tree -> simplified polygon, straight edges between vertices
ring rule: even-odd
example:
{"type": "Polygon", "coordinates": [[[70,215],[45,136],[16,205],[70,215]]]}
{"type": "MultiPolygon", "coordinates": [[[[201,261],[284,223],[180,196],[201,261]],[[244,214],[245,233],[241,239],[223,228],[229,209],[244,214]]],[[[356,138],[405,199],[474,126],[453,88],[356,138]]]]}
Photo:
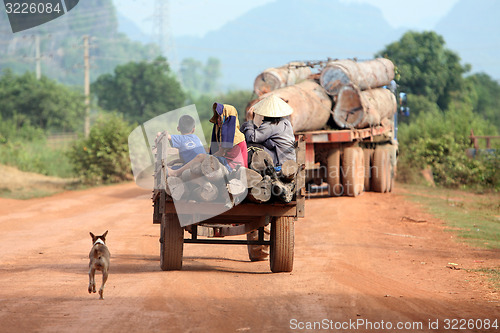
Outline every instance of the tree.
{"type": "Polygon", "coordinates": [[[83,93],[60,84],[44,76],[38,81],[33,72],[27,72],[20,76],[15,75],[9,70],[5,70],[0,78],[0,114],[4,120],[13,120],[18,128],[31,124],[44,130],[71,131],[78,130],[83,127],[84,101],[83,93]]]}
{"type": "Polygon", "coordinates": [[[98,105],[107,110],[123,113],[128,120],[142,123],[156,116],[183,106],[186,96],[179,83],[171,72],[168,64],[165,58],[159,56],[153,63],[143,62],[132,62],[115,68],[114,74],[109,74],[101,75],[92,86],[91,90],[95,93],[98,98],[98,105]]]}
{"type": "Polygon", "coordinates": [[[383,56],[392,60],[396,65],[401,76],[399,83],[401,90],[416,95],[421,95],[427,97],[430,101],[438,104],[441,109],[446,109],[451,99],[452,93],[459,91],[463,88],[463,74],[470,70],[470,65],[460,65],[460,57],[454,52],[446,48],[444,38],[434,32],[415,32],[409,31],[403,35],[399,41],[387,45],[385,49],[379,52],[376,56],[383,56]]]}
{"type": "Polygon", "coordinates": [[[180,73],[184,88],[196,97],[203,94],[214,94],[218,92],[219,88],[219,80],[221,76],[221,68],[220,60],[211,56],[204,65],[199,61],[192,58],[184,58],[181,64],[180,73]]]}
{"type": "Polygon", "coordinates": [[[473,107],[475,112],[483,116],[488,121],[495,125],[500,131],[500,114],[498,110],[500,103],[500,84],[485,73],[480,73],[469,76],[465,79],[472,84],[472,87],[476,94],[476,98],[473,107]]]}

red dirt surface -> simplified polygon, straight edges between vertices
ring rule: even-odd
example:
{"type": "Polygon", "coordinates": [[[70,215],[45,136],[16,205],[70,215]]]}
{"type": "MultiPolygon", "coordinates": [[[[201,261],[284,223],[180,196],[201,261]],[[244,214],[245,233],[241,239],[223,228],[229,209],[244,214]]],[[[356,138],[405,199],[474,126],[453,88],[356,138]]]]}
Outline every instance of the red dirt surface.
{"type": "MultiPolygon", "coordinates": [[[[306,217],[296,222],[295,259],[293,273],[271,274],[268,262],[250,263],[245,246],[199,245],[185,244],[183,271],[162,272],[159,263],[159,225],[153,225],[150,194],[133,183],[54,195],[50,197],[23,201],[0,198],[0,332],[269,332],[300,331],[317,322],[332,328],[350,321],[361,325],[332,331],[349,332],[377,331],[376,324],[393,325],[393,332],[447,332],[445,319],[500,319],[499,297],[485,278],[466,269],[500,266],[500,252],[471,248],[455,239],[441,222],[423,213],[419,207],[405,200],[398,189],[392,194],[363,193],[359,198],[314,198],[306,202],[306,217]],[[102,302],[96,294],[88,294],[88,253],[91,247],[89,231],[100,234],[109,229],[107,241],[111,254],[111,267],[102,302]],[[411,329],[396,329],[397,322],[420,322],[422,326],[411,329]],[[428,327],[438,319],[438,331],[428,327]]],[[[96,277],[98,289],[101,282],[100,272],[96,277]]],[[[465,329],[467,332],[496,330],[465,329]]]]}

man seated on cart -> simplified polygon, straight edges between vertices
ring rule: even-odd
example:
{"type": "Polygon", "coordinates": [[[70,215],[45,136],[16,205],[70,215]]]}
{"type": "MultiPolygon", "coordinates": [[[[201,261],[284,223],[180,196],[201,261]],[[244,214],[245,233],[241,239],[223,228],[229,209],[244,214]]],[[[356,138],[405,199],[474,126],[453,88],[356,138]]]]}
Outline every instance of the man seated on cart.
{"type": "Polygon", "coordinates": [[[293,109],[284,101],[273,93],[253,106],[252,110],[255,118],[242,124],[241,130],[245,135],[246,140],[249,146],[259,147],[269,153],[273,160],[276,169],[279,171],[284,161],[291,160],[296,160],[295,151],[295,138],[290,120],[286,117],[293,113],[293,109]]]}

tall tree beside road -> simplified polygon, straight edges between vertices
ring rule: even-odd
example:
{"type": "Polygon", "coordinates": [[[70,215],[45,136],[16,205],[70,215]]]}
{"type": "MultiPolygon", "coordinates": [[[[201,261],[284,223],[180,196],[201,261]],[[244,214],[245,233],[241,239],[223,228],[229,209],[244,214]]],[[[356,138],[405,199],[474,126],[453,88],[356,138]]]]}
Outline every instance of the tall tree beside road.
{"type": "Polygon", "coordinates": [[[202,94],[214,94],[219,93],[219,80],[221,77],[221,64],[219,59],[213,57],[209,57],[206,62],[206,64],[204,64],[199,61],[192,58],[186,58],[182,60],[180,71],[184,88],[196,97],[202,94]]]}
{"type": "Polygon", "coordinates": [[[162,57],[158,57],[152,63],[146,62],[132,62],[116,67],[113,74],[105,74],[100,76],[93,84],[91,90],[95,93],[98,98],[98,105],[107,110],[121,112],[129,121],[141,123],[168,111],[176,109],[183,106],[186,96],[179,83],[171,71],[166,59],[162,57]]]}
{"type": "Polygon", "coordinates": [[[464,81],[462,75],[470,70],[470,65],[461,65],[459,55],[446,48],[443,37],[434,32],[415,32],[409,31],[403,35],[401,39],[386,46],[384,50],[380,51],[377,55],[386,57],[393,61],[397,67],[401,77],[398,82],[402,91],[416,95],[426,96],[431,102],[437,103],[439,107],[443,110],[447,109],[453,93],[462,90],[464,81]]]}

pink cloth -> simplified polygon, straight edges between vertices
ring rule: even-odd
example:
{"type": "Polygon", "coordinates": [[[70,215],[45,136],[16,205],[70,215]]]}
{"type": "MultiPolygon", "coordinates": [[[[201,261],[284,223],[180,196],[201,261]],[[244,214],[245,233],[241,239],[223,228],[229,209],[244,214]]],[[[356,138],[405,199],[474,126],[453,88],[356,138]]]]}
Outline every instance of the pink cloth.
{"type": "Polygon", "coordinates": [[[242,141],[231,149],[227,151],[224,155],[228,163],[231,168],[235,169],[238,165],[248,167],[248,157],[247,146],[245,141],[242,141]]]}

